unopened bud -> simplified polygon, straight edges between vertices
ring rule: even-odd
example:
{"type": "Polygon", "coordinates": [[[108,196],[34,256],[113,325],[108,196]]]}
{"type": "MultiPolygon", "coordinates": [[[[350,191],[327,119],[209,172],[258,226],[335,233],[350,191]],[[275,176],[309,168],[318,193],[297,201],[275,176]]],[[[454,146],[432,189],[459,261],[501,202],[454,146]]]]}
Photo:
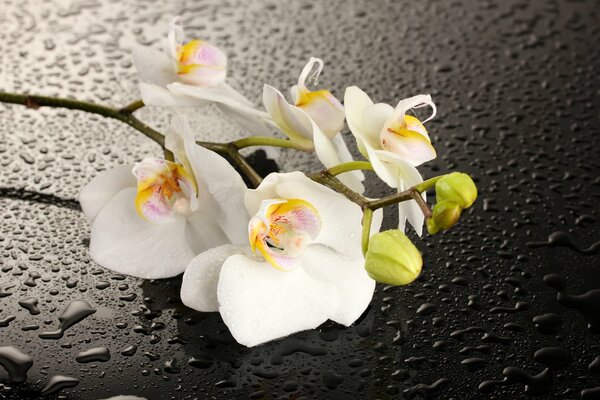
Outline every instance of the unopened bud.
{"type": "Polygon", "coordinates": [[[454,201],[460,208],[464,209],[470,207],[477,197],[477,189],[473,181],[470,176],[464,173],[455,172],[441,178],[436,184],[436,198],[438,202],[447,201],[454,201]]]}
{"type": "Polygon", "coordinates": [[[436,203],[432,211],[432,216],[427,221],[427,229],[430,234],[435,234],[440,231],[449,229],[458,222],[462,209],[456,202],[448,200],[443,200],[436,203]]]}
{"type": "Polygon", "coordinates": [[[416,279],[420,273],[422,268],[422,258],[419,251],[405,234],[398,230],[389,230],[375,234],[370,238],[368,250],[366,254],[365,268],[371,278],[379,282],[394,285],[407,285],[416,279]]]}

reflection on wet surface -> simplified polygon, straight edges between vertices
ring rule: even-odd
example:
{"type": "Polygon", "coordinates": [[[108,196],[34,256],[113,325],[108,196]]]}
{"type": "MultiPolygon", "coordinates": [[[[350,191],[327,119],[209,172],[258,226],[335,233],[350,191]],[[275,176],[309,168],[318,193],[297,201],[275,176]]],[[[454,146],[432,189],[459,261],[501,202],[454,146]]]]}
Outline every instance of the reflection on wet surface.
{"type": "MultiPolygon", "coordinates": [[[[181,13],[190,32],[222,47],[230,55],[230,83],[258,104],[263,82],[287,88],[310,56],[321,56],[326,62],[322,83],[340,97],[346,85],[365,87],[376,101],[387,101],[420,93],[432,93],[440,114],[428,127],[439,158],[421,168],[425,177],[455,168],[475,176],[481,197],[457,229],[439,236],[415,239],[426,261],[422,277],[405,289],[379,286],[369,309],[350,329],[328,322],[322,327],[252,349],[236,344],[217,313],[198,313],[181,305],[178,289],[181,280],[145,281],[113,273],[91,262],[87,253],[89,227],[76,202],[78,190],[101,170],[159,153],[151,142],[117,122],[79,112],[0,105],[0,397],[37,399],[44,393],[50,398],[96,399],[128,394],[150,399],[223,398],[408,398],[472,399],[487,398],[599,399],[600,393],[598,320],[600,277],[598,258],[599,138],[597,72],[600,67],[598,9],[595,0],[538,2],[457,0],[452,2],[360,1],[185,2],[181,3],[84,0],[25,3],[0,0],[0,90],[69,96],[120,106],[138,97],[129,51],[134,42],[157,47],[171,17],[181,13]]],[[[245,135],[210,109],[190,114],[203,139],[218,141],[245,135]]],[[[319,165],[312,155],[283,150],[276,160],[281,169],[319,170],[319,165]]],[[[164,131],[170,113],[150,108],[138,111],[141,118],[164,131]]],[[[377,181],[366,183],[372,196],[390,193],[377,181]]],[[[267,171],[275,166],[258,153],[252,159],[267,171]]],[[[392,210],[385,218],[389,228],[397,218],[392,210]]]]}

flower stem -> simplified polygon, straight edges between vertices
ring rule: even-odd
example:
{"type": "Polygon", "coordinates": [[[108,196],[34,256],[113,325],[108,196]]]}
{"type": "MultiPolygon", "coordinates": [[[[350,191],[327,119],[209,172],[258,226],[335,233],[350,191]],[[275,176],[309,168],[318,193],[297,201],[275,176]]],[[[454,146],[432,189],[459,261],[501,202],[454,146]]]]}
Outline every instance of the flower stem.
{"type": "Polygon", "coordinates": [[[335,176],[347,172],[357,170],[373,170],[373,167],[370,162],[366,161],[350,161],[352,162],[347,162],[336,165],[326,170],[330,175],[335,176]]]}
{"type": "Polygon", "coordinates": [[[363,209],[362,228],[362,236],[361,240],[362,252],[365,257],[367,252],[370,238],[370,231],[372,223],[373,210],[367,207],[363,209]]]}
{"type": "Polygon", "coordinates": [[[303,151],[311,151],[311,149],[304,147],[293,141],[288,139],[284,139],[262,136],[252,136],[237,140],[231,143],[238,149],[242,149],[247,147],[258,146],[266,146],[286,148],[290,148],[303,151]]]}
{"type": "Polygon", "coordinates": [[[413,193],[420,194],[433,187],[434,187],[438,180],[446,175],[441,175],[436,177],[429,179],[407,190],[400,192],[396,194],[369,201],[369,205],[368,206],[374,210],[377,209],[409,200],[413,199],[413,193]]]}

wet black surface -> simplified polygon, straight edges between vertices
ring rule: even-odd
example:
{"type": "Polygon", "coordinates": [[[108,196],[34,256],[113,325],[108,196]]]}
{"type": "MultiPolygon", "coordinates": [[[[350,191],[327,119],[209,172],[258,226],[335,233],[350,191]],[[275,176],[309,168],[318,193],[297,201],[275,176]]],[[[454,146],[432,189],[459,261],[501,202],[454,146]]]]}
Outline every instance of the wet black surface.
{"type": "MultiPolygon", "coordinates": [[[[133,41],[156,46],[171,16],[182,13],[189,31],[224,48],[231,58],[231,84],[256,101],[265,80],[281,88],[291,85],[309,56],[320,56],[327,62],[321,85],[330,86],[340,98],[345,86],[357,84],[379,101],[389,102],[421,92],[431,92],[441,114],[428,126],[440,157],[421,169],[426,177],[453,169],[475,176],[481,196],[456,229],[442,235],[415,240],[427,260],[423,275],[412,286],[400,288],[379,287],[369,309],[351,329],[331,324],[250,350],[235,343],[218,315],[187,310],[179,301],[178,279],[150,282],[115,274],[91,262],[87,252],[89,227],[74,200],[79,189],[98,171],[159,152],[149,141],[119,123],[65,110],[29,110],[16,106],[0,106],[0,398],[22,399],[49,398],[94,399],[130,393],[150,399],[239,398],[523,399],[600,399],[600,366],[599,159],[599,18],[597,1],[395,1],[261,2],[142,2],[125,1],[21,2],[0,0],[0,89],[72,96],[120,106],[136,98],[136,82],[128,51],[133,41]]],[[[208,141],[238,133],[234,127],[209,113],[194,116],[208,141]]],[[[315,159],[284,150],[277,160],[282,169],[317,170],[315,159]]],[[[158,110],[141,110],[141,118],[163,129],[169,115],[158,110]]],[[[374,178],[367,185],[372,195],[388,193],[374,178]]],[[[396,219],[392,211],[385,219],[389,227],[396,219]]]]}

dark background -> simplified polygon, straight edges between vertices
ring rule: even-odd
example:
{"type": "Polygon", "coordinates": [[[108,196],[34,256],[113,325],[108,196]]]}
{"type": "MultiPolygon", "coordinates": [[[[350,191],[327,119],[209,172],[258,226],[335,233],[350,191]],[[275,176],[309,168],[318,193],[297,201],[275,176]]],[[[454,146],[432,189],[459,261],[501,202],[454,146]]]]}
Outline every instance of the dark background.
{"type": "MultiPolygon", "coordinates": [[[[0,367],[0,399],[35,399],[54,374],[75,377],[80,383],[47,398],[95,399],[130,393],[152,399],[232,398],[439,399],[600,399],[600,375],[599,155],[600,33],[597,1],[254,1],[70,1],[0,1],[0,90],[68,96],[119,106],[138,98],[136,74],[131,62],[130,47],[135,42],[159,48],[172,16],[182,14],[189,36],[204,38],[226,50],[230,60],[230,84],[258,103],[264,81],[283,90],[293,84],[309,56],[320,56],[326,64],[320,83],[342,98],[345,86],[359,85],[377,101],[390,102],[419,93],[431,93],[440,113],[427,127],[440,157],[420,169],[425,177],[453,170],[469,172],[479,185],[479,199],[457,228],[445,234],[415,240],[427,263],[419,280],[408,287],[378,288],[368,311],[348,330],[334,323],[250,350],[235,343],[217,313],[201,314],[183,307],[178,298],[179,280],[150,282],[114,274],[91,262],[87,251],[89,227],[76,202],[78,190],[101,170],[161,153],[151,142],[125,125],[93,115],[56,109],[33,110],[0,104],[0,321],[15,318],[0,329],[0,346],[15,346],[34,360],[26,383],[13,383],[0,367]],[[86,300],[97,312],[70,328],[61,340],[41,339],[39,333],[57,328],[59,315],[72,300],[86,300]],[[98,346],[110,348],[110,362],[76,363],[77,353],[98,346]],[[31,298],[38,299],[39,314],[33,315],[18,303],[31,298]],[[120,353],[133,344],[138,349],[133,356],[120,353]]],[[[227,140],[245,134],[210,109],[191,115],[205,140],[227,140]]],[[[281,169],[319,170],[315,157],[284,150],[276,159],[281,169]]],[[[164,130],[169,115],[166,111],[146,108],[138,112],[142,119],[164,130]]],[[[372,176],[367,185],[371,196],[391,192],[372,176]]],[[[390,208],[385,224],[392,228],[397,218],[390,208]]]]}

